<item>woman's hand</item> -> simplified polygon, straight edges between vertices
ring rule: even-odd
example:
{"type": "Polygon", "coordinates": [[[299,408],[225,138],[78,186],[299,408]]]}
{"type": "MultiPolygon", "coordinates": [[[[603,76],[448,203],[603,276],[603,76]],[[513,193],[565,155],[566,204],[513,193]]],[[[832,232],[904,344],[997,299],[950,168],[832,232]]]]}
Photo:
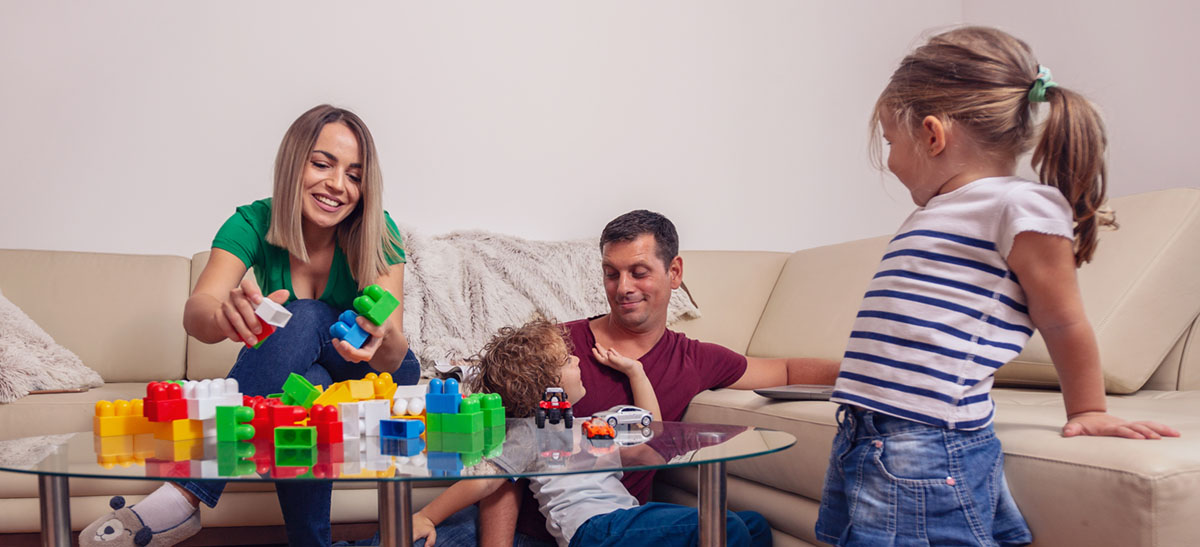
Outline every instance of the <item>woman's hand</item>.
{"type": "MultiPolygon", "coordinates": [[[[254,309],[262,302],[263,296],[257,284],[251,278],[244,278],[239,285],[230,291],[227,299],[221,301],[220,306],[213,312],[213,321],[226,338],[252,346],[258,343],[258,337],[262,332],[262,325],[254,309]]],[[[287,300],[290,293],[285,289],[279,289],[266,297],[282,306],[287,300]]]]}
{"type": "Polygon", "coordinates": [[[355,319],[358,325],[369,334],[369,338],[359,349],[344,340],[334,339],[334,348],[347,362],[369,362],[374,358],[376,353],[393,330],[399,327],[392,321],[397,312],[393,312],[385,321],[383,325],[376,325],[368,319],[360,315],[355,319]]]}
{"type": "Polygon", "coordinates": [[[642,363],[637,360],[623,356],[613,348],[606,348],[597,342],[592,349],[593,356],[597,362],[621,372],[627,376],[632,378],[644,375],[644,371],[642,363]]]}

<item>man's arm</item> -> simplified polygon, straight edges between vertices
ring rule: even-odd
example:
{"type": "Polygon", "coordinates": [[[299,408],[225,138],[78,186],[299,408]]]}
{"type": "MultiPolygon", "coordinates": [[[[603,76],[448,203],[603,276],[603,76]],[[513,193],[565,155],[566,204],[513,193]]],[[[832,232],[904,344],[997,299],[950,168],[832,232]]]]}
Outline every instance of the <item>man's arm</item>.
{"type": "Polygon", "coordinates": [[[483,547],[508,547],[512,545],[515,534],[520,508],[523,481],[519,482],[506,482],[479,502],[478,542],[483,547]]]}
{"type": "Polygon", "coordinates": [[[840,366],[840,361],[818,358],[778,358],[774,359],[747,357],[747,367],[743,375],[728,387],[736,389],[754,389],[792,384],[809,384],[832,385],[836,380],[840,366]]]}

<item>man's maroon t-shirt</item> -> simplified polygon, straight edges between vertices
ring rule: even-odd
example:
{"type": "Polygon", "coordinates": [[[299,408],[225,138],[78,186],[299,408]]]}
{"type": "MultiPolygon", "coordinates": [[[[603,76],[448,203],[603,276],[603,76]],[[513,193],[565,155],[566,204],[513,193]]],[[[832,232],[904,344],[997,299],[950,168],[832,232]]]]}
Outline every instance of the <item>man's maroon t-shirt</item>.
{"type": "MultiPolygon", "coordinates": [[[[693,340],[680,333],[668,329],[651,350],[638,358],[655,390],[662,415],[654,418],[666,421],[680,421],[693,397],[706,390],[727,387],[742,377],[748,364],[745,357],[720,345],[693,340]]],[[[580,360],[581,380],[587,394],[578,401],[572,401],[574,416],[585,417],[617,405],[633,404],[632,391],[626,375],[595,361],[591,351],[596,342],[590,327],[590,318],[563,323],[573,347],[573,352],[580,360]]],[[[517,531],[537,537],[549,538],[543,518],[531,493],[525,487],[517,531]]],[[[642,503],[648,502],[654,471],[624,473],[622,482],[630,493],[642,503]]]]}

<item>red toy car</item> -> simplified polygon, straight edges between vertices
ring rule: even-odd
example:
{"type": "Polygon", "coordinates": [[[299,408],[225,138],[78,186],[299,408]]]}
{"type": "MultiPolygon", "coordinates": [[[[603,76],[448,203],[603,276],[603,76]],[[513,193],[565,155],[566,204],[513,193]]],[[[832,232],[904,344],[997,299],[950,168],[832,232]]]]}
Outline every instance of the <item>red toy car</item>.
{"type": "Polygon", "coordinates": [[[544,428],[547,419],[553,424],[557,424],[561,419],[564,423],[565,428],[569,429],[573,427],[573,412],[564,390],[558,387],[547,387],[544,393],[543,398],[536,410],[535,419],[538,428],[544,428]]]}
{"type": "Polygon", "coordinates": [[[582,426],[583,432],[588,439],[613,439],[616,434],[614,428],[603,420],[595,419],[591,419],[583,422],[582,426]]]}

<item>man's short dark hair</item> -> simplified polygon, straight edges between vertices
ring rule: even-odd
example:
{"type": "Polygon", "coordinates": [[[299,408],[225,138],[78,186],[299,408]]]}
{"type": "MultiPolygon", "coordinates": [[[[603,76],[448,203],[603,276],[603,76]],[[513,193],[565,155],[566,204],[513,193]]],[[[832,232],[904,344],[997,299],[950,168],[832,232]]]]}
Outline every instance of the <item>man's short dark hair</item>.
{"type": "Polygon", "coordinates": [[[602,232],[600,240],[600,248],[603,253],[604,246],[613,242],[630,242],[645,234],[653,234],[656,244],[657,255],[663,262],[665,268],[669,268],[671,262],[678,254],[678,235],[674,224],[664,216],[658,213],[646,210],[635,210],[618,217],[607,224],[602,232]]]}

